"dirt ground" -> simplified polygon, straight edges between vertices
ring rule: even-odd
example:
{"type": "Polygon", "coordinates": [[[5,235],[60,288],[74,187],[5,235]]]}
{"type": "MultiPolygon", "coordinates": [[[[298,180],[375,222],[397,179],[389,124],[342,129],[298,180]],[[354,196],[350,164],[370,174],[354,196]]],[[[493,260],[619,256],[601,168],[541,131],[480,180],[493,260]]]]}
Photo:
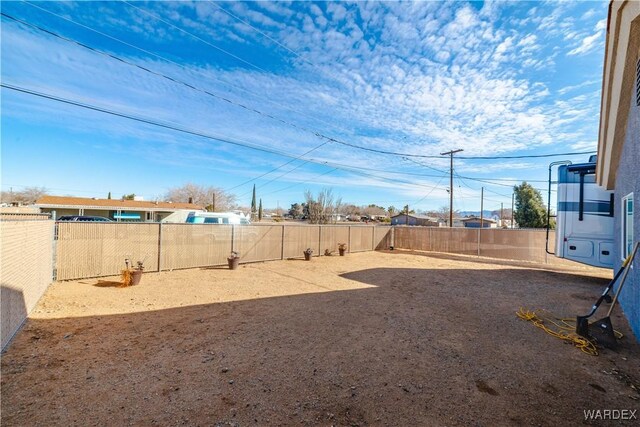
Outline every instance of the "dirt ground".
{"type": "Polygon", "coordinates": [[[423,254],[392,251],[315,258],[310,262],[291,260],[251,264],[234,271],[223,268],[197,269],[145,274],[140,285],[128,288],[114,287],[117,277],[54,283],[4,355],[1,364],[1,421],[3,426],[50,425],[197,425],[386,425],[403,426],[426,425],[607,425],[604,421],[585,422],[584,410],[624,409],[640,411],[640,350],[618,308],[611,321],[625,334],[618,351],[605,350],[595,358],[515,317],[519,307],[540,308],[568,317],[586,313],[611,276],[610,270],[556,267],[543,269],[529,264],[441,254],[423,254]]]}

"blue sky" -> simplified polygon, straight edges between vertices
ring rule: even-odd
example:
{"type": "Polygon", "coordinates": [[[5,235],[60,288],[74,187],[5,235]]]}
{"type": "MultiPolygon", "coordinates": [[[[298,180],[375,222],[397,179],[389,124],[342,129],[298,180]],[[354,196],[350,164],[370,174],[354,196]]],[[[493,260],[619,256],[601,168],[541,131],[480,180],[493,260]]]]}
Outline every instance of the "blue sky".
{"type": "MultiPolygon", "coordinates": [[[[516,156],[596,150],[607,7],[607,2],[322,2],[2,2],[2,13],[42,28],[38,30],[2,16],[2,83],[207,135],[196,136],[2,88],[2,190],[44,185],[52,194],[91,197],[135,193],[149,199],[162,198],[168,189],[190,182],[233,190],[241,205],[249,205],[253,183],[266,208],[303,201],[303,191],[330,188],[347,203],[435,209],[448,204],[448,158],[409,158],[372,152],[378,150],[429,156],[453,149],[464,149],[460,156],[516,156]],[[71,41],[42,32],[43,28],[71,41]]],[[[485,210],[510,206],[511,184],[525,179],[544,189],[549,162],[563,157],[539,159],[456,159],[454,189],[456,210],[478,210],[480,205],[480,187],[485,186],[485,210]]],[[[584,155],[569,158],[575,162],[587,160],[584,155]]]]}

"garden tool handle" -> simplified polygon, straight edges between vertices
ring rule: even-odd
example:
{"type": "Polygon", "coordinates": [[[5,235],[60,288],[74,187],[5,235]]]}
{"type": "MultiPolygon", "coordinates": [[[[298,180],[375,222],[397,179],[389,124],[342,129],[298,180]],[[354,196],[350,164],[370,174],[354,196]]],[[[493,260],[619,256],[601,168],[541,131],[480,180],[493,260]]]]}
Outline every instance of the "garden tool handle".
{"type": "Polygon", "coordinates": [[[633,258],[634,258],[639,246],[640,246],[640,242],[636,242],[633,249],[632,253],[627,258],[626,262],[625,271],[623,275],[620,283],[618,289],[615,294],[607,315],[609,318],[617,301],[622,288],[629,271],[631,269],[631,265],[633,258]]]}

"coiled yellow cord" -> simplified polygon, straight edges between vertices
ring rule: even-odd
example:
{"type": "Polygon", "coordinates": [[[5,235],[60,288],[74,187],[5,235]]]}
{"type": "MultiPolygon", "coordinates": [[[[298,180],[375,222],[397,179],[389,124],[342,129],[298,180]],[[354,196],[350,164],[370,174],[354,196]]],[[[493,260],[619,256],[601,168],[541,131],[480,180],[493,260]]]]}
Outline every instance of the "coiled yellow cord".
{"type": "MultiPolygon", "coordinates": [[[[520,319],[532,322],[534,326],[538,327],[550,335],[563,340],[569,342],[578,348],[584,353],[595,356],[599,354],[594,342],[575,333],[576,326],[575,324],[576,320],[568,318],[560,318],[544,310],[533,311],[527,310],[521,307],[516,314],[520,319]],[[554,328],[549,327],[551,324],[554,328]]],[[[622,334],[618,331],[614,331],[617,338],[621,338],[622,334]]]]}

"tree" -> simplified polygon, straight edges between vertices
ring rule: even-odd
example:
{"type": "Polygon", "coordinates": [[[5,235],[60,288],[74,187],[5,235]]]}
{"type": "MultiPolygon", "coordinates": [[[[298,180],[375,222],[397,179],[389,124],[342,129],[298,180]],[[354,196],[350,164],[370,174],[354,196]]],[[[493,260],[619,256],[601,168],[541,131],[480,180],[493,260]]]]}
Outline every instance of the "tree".
{"type": "Polygon", "coordinates": [[[389,216],[393,216],[396,212],[397,210],[394,205],[387,207],[387,211],[389,216]]]}
{"type": "Polygon", "coordinates": [[[194,204],[211,209],[222,211],[227,211],[237,208],[236,196],[216,187],[210,186],[204,186],[191,183],[187,183],[179,187],[170,188],[164,196],[165,200],[177,203],[186,203],[191,199],[194,204]],[[215,194],[215,207],[211,205],[215,194]]]}
{"type": "Polygon", "coordinates": [[[110,201],[111,197],[111,192],[108,192],[107,200],[108,198],[110,201]]]}
{"type": "Polygon", "coordinates": [[[292,216],[295,219],[300,219],[303,217],[304,213],[303,206],[297,203],[294,203],[289,210],[288,214],[292,216]]]}
{"type": "Polygon", "coordinates": [[[44,187],[30,186],[32,187],[25,187],[22,191],[16,192],[3,192],[1,197],[3,204],[4,202],[8,203],[19,202],[25,204],[32,204],[42,197],[48,194],[48,190],[44,187]]]}
{"type": "Polygon", "coordinates": [[[256,210],[256,187],[254,183],[253,188],[253,190],[251,206],[251,220],[255,220],[257,211],[256,210]]]}
{"type": "MultiPolygon", "coordinates": [[[[442,206],[436,210],[432,210],[427,212],[427,215],[430,216],[434,217],[448,224],[449,220],[449,206],[447,205],[443,205],[445,206],[442,206]]],[[[460,211],[458,210],[454,210],[453,215],[454,218],[458,216],[460,211]]]]}
{"type": "Polygon", "coordinates": [[[409,205],[405,205],[401,213],[406,215],[410,214],[414,214],[415,212],[415,210],[411,209],[409,209],[409,205]]]}
{"type": "Polygon", "coordinates": [[[515,206],[514,219],[521,228],[545,228],[547,223],[546,210],[541,193],[529,184],[524,182],[518,186],[514,186],[515,200],[515,206]]]}
{"type": "Polygon", "coordinates": [[[375,205],[376,204],[371,204],[369,205],[363,209],[364,214],[370,217],[373,216],[386,216],[387,212],[383,207],[375,205]]]}
{"type": "Polygon", "coordinates": [[[130,193],[132,194],[124,195],[122,196],[122,200],[133,200],[135,199],[135,195],[134,193],[130,193]]]}
{"type": "Polygon", "coordinates": [[[259,201],[258,216],[258,221],[261,221],[263,216],[263,210],[262,201],[261,197],[259,201]]]}
{"type": "Polygon", "coordinates": [[[322,189],[315,198],[312,193],[308,190],[305,193],[307,216],[307,218],[311,224],[325,224],[331,221],[336,210],[336,207],[341,205],[341,198],[334,199],[334,196],[331,189],[322,189]]]}

